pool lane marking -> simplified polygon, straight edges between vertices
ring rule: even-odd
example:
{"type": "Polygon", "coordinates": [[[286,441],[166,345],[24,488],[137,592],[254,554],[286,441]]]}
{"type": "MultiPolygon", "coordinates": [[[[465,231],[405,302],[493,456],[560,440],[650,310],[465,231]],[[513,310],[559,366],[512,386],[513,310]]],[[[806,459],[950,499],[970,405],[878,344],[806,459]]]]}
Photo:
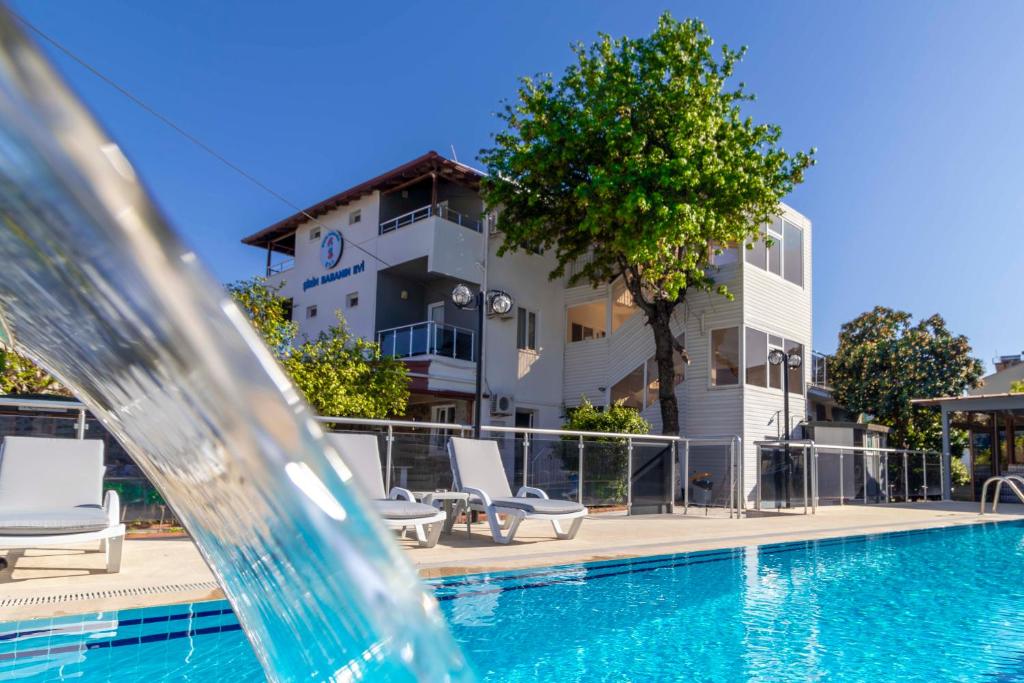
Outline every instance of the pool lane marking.
{"type": "Polygon", "coordinates": [[[70,652],[83,651],[144,644],[154,642],[161,642],[188,637],[207,635],[241,630],[241,624],[235,623],[192,629],[181,631],[158,633],[111,640],[72,644],[50,648],[20,651],[0,654],[0,661],[36,657],[70,652]]]}
{"type": "MultiPolygon", "coordinates": [[[[186,612],[148,617],[119,620],[115,629],[123,627],[154,623],[174,621],[192,618],[196,619],[227,614],[233,614],[233,610],[229,607],[218,609],[192,613],[186,612]]],[[[91,622],[83,620],[79,622],[68,622],[55,627],[36,629],[32,630],[0,634],[0,642],[15,640],[24,637],[41,635],[49,633],[53,636],[71,636],[84,634],[82,626],[88,626],[91,622]],[[68,630],[64,627],[72,628],[76,630],[68,630]]]]}

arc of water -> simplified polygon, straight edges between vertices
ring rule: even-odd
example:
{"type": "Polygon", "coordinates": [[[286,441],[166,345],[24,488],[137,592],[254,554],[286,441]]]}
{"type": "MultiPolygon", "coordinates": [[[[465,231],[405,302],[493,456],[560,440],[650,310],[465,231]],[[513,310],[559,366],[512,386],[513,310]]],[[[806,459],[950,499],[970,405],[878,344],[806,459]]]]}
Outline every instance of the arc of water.
{"type": "Polygon", "coordinates": [[[339,457],[326,447],[309,410],[228,296],[177,238],[147,196],[130,163],[90,117],[4,10],[0,10],[0,303],[3,319],[17,346],[74,391],[122,443],[180,516],[225,590],[269,678],[276,680],[465,680],[471,676],[433,601],[425,592],[407,560],[350,482],[350,474],[339,457]]]}

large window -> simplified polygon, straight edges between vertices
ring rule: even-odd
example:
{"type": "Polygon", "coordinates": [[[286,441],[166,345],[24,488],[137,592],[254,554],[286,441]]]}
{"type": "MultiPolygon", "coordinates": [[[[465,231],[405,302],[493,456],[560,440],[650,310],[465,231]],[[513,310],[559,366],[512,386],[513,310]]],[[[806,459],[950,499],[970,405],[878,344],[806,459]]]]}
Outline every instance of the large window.
{"type": "Polygon", "coordinates": [[[537,351],[537,317],[535,312],[519,307],[517,313],[517,349],[537,351]]]}
{"type": "Polygon", "coordinates": [[[632,295],[628,290],[622,278],[618,278],[612,285],[612,292],[611,331],[615,333],[637,310],[632,295]]]}
{"type": "Polygon", "coordinates": [[[803,287],[803,231],[795,225],[787,221],[783,221],[783,249],[784,275],[785,279],[799,286],[803,287]]]}
{"type": "Polygon", "coordinates": [[[771,365],[768,361],[769,352],[776,349],[799,354],[805,363],[808,360],[803,357],[803,345],[788,339],[748,327],[745,331],[745,382],[749,385],[778,389],[783,389],[783,371],[789,371],[789,393],[803,394],[803,367],[784,369],[782,365],[771,365]]]}
{"type": "Polygon", "coordinates": [[[640,410],[644,408],[645,365],[641,365],[624,377],[611,388],[611,402],[615,404],[622,400],[624,406],[640,410]]]}
{"type": "Polygon", "coordinates": [[[724,386],[737,385],[739,381],[739,330],[737,327],[711,330],[711,385],[716,386],[724,386]]]}
{"type": "Polygon", "coordinates": [[[713,265],[720,267],[737,263],[739,259],[739,251],[735,242],[731,242],[726,245],[722,245],[717,243],[712,243],[709,247],[710,251],[709,262],[713,265]]]}
{"type": "MultiPolygon", "coordinates": [[[[624,405],[641,410],[655,404],[659,399],[660,380],[656,358],[652,356],[645,363],[634,370],[612,387],[611,392],[612,404],[620,400],[625,400],[624,405]]],[[[680,355],[676,353],[673,358],[675,374],[675,384],[677,385],[683,381],[684,364],[680,355]]],[[[680,344],[685,346],[685,337],[683,333],[676,337],[680,344]]]]}
{"type": "Polygon", "coordinates": [[[604,301],[600,301],[569,307],[567,311],[567,341],[576,342],[604,338],[606,334],[606,305],[604,301]]]}
{"type": "Polygon", "coordinates": [[[775,274],[798,286],[803,286],[803,253],[804,245],[802,229],[789,221],[779,218],[765,228],[761,237],[754,241],[750,249],[746,249],[746,262],[775,274]],[[765,243],[765,236],[773,243],[769,246],[765,243]]]}

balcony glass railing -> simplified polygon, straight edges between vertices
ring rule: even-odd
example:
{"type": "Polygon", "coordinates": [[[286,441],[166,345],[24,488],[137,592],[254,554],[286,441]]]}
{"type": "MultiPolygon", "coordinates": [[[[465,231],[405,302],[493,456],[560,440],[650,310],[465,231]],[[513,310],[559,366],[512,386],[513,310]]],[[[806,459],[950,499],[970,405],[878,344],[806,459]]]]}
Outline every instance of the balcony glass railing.
{"type": "Polygon", "coordinates": [[[468,329],[436,323],[432,320],[383,330],[377,332],[377,341],[383,354],[401,358],[425,355],[435,355],[474,362],[474,332],[468,329]]]}
{"type": "Polygon", "coordinates": [[[829,379],[828,366],[829,356],[819,352],[812,352],[811,357],[811,384],[817,386],[825,388],[830,387],[829,379]]]}
{"type": "Polygon", "coordinates": [[[379,228],[379,234],[386,234],[431,217],[436,216],[478,232],[482,231],[480,221],[442,205],[429,205],[414,210],[380,223],[379,228]]]}
{"type": "Polygon", "coordinates": [[[295,263],[295,258],[289,258],[267,266],[266,273],[267,277],[284,272],[294,267],[295,263]]]}

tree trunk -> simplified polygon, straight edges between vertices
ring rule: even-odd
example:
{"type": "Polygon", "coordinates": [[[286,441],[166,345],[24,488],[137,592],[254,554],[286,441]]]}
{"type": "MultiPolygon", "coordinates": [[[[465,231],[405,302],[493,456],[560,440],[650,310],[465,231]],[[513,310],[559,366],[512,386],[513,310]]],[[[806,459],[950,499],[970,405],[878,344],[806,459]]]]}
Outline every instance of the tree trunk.
{"type": "Polygon", "coordinates": [[[676,351],[676,343],[670,327],[671,314],[674,306],[665,302],[658,302],[654,308],[653,314],[648,314],[648,321],[653,331],[655,342],[655,357],[658,368],[659,389],[658,393],[662,422],[662,433],[668,435],[676,435],[680,434],[678,403],[675,392],[675,378],[674,359],[676,351]]]}

